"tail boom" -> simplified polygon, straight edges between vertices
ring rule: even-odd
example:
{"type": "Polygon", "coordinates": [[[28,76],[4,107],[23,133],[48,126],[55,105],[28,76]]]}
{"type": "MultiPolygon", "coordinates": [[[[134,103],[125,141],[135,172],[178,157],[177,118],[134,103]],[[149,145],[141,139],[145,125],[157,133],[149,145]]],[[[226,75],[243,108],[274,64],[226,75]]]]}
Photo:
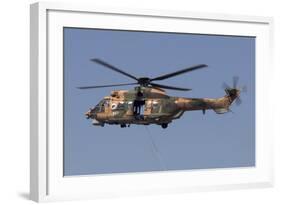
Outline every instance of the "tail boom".
{"type": "Polygon", "coordinates": [[[222,114],[229,111],[229,107],[235,99],[236,98],[230,98],[227,94],[226,96],[219,98],[179,98],[176,102],[177,105],[179,109],[186,111],[203,110],[203,111],[211,109],[215,111],[216,113],[221,114],[222,114]]]}

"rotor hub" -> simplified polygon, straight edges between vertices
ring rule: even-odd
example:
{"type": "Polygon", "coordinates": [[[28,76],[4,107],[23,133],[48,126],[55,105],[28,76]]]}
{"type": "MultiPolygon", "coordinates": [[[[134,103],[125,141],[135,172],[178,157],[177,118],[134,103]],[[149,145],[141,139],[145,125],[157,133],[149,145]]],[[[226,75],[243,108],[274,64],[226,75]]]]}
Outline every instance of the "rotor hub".
{"type": "Polygon", "coordinates": [[[146,77],[142,77],[138,79],[138,84],[140,84],[142,86],[148,86],[150,83],[150,78],[146,77]]]}

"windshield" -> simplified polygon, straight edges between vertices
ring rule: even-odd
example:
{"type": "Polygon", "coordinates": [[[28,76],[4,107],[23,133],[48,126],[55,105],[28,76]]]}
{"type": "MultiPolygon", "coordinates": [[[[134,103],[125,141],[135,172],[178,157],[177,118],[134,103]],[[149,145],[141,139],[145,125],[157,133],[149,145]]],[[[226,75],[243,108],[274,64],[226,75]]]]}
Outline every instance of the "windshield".
{"type": "Polygon", "coordinates": [[[103,112],[106,105],[107,107],[109,105],[109,101],[104,99],[100,101],[95,107],[93,111],[96,112],[103,112]]]}

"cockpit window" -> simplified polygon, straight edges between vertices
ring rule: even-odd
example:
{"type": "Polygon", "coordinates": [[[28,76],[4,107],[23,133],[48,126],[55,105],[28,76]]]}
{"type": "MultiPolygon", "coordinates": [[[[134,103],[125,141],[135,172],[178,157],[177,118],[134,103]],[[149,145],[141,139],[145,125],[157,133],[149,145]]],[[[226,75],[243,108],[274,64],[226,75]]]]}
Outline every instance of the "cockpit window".
{"type": "Polygon", "coordinates": [[[103,112],[105,107],[109,105],[109,101],[104,99],[102,100],[95,106],[94,111],[99,112],[103,112]]]}
{"type": "Polygon", "coordinates": [[[104,100],[104,106],[108,107],[109,105],[109,100],[104,100]]]}

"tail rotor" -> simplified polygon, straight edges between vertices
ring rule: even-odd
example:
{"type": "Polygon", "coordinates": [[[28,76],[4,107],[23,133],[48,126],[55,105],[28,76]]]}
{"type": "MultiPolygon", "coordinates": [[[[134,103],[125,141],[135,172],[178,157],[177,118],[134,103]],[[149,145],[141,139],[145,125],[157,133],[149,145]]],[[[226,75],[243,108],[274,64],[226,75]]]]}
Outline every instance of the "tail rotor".
{"type": "Polygon", "coordinates": [[[241,105],[242,101],[241,97],[240,96],[241,92],[247,92],[247,88],[246,86],[238,87],[239,77],[237,76],[233,76],[233,82],[232,87],[228,85],[228,84],[224,82],[222,86],[226,93],[229,98],[231,104],[234,100],[237,106],[241,105]]]}

